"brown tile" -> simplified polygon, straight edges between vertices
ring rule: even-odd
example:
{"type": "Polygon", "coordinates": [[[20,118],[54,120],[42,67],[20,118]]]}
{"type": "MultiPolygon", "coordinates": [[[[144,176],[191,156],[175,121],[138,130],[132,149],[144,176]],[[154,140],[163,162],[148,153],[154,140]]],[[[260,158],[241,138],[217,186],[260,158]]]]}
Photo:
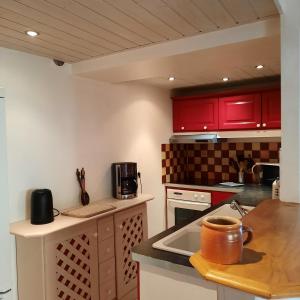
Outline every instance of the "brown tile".
{"type": "Polygon", "coordinates": [[[208,150],[208,144],[206,143],[204,144],[200,144],[200,149],[203,150],[208,150]]]}
{"type": "Polygon", "coordinates": [[[227,150],[222,150],[222,158],[229,158],[229,151],[227,150]]]}
{"type": "Polygon", "coordinates": [[[217,143],[215,144],[214,145],[214,150],[221,150],[221,146],[222,147],[221,143],[217,143]]]}
{"type": "Polygon", "coordinates": [[[255,151],[257,150],[253,151],[252,152],[252,158],[255,159],[259,159],[260,157],[260,151],[255,151]]]}
{"type": "Polygon", "coordinates": [[[165,151],[170,151],[170,144],[166,144],[165,147],[165,151]]]}
{"type": "Polygon", "coordinates": [[[216,158],[215,159],[215,164],[217,165],[221,165],[222,163],[222,159],[218,157],[216,158]]]}
{"type": "Polygon", "coordinates": [[[214,176],[215,182],[216,183],[218,183],[222,181],[222,173],[220,172],[216,172],[214,176]]]}
{"type": "Polygon", "coordinates": [[[214,165],[208,165],[208,172],[214,172],[214,165]]]}
{"type": "Polygon", "coordinates": [[[269,143],[261,143],[260,145],[260,149],[263,150],[269,150],[269,143]]]}
{"type": "Polygon", "coordinates": [[[214,150],[214,143],[208,143],[208,150],[214,150]]]}
{"type": "Polygon", "coordinates": [[[229,150],[236,150],[236,144],[234,143],[229,143],[229,150]]]}
{"type": "Polygon", "coordinates": [[[244,143],[236,143],[236,150],[244,150],[244,143]]]}
{"type": "Polygon", "coordinates": [[[206,157],[202,157],[201,160],[201,164],[208,164],[208,158],[206,157]]]}
{"type": "Polygon", "coordinates": [[[227,165],[222,165],[222,172],[227,173],[229,173],[229,166],[227,165]]]}
{"type": "Polygon", "coordinates": [[[208,172],[208,179],[210,180],[215,178],[215,173],[213,172],[208,172]]]}
{"type": "Polygon", "coordinates": [[[163,175],[162,178],[162,182],[163,184],[166,183],[166,175],[163,175]]]}
{"type": "Polygon", "coordinates": [[[269,153],[271,153],[267,150],[262,150],[261,152],[260,150],[260,155],[261,159],[269,159],[269,153]]]}
{"type": "Polygon", "coordinates": [[[222,173],[222,181],[228,181],[229,179],[229,174],[227,173],[222,173]]]}
{"type": "Polygon", "coordinates": [[[166,167],[166,160],[162,160],[162,166],[163,168],[166,167]]]}
{"type": "Polygon", "coordinates": [[[252,150],[252,143],[244,143],[244,150],[252,150]]]}
{"type": "Polygon", "coordinates": [[[161,149],[162,153],[164,151],[166,151],[166,144],[161,144],[161,149]]]}
{"type": "Polygon", "coordinates": [[[277,151],[269,151],[269,158],[272,159],[278,159],[279,155],[279,152],[277,151]]]}
{"type": "Polygon", "coordinates": [[[272,151],[278,151],[279,149],[278,145],[279,146],[280,145],[276,142],[270,142],[269,145],[269,150],[272,151]]]}
{"type": "Polygon", "coordinates": [[[215,151],[213,150],[208,150],[208,157],[211,158],[215,157],[215,151]]]}

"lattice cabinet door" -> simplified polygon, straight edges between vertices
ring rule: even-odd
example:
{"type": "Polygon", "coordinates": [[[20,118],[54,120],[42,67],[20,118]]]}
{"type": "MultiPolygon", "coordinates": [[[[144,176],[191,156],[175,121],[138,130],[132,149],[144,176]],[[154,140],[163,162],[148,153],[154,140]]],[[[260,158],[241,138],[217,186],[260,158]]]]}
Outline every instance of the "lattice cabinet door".
{"type": "Polygon", "coordinates": [[[97,225],[95,220],[81,225],[77,225],[50,235],[45,241],[45,269],[47,281],[46,288],[47,300],[99,300],[98,264],[97,245],[97,225]]]}
{"type": "Polygon", "coordinates": [[[131,249],[148,238],[147,217],[146,203],[126,210],[115,214],[115,240],[116,260],[117,294],[118,299],[120,299],[132,290],[137,288],[137,284],[138,270],[137,263],[132,260],[131,255],[131,249]]]}

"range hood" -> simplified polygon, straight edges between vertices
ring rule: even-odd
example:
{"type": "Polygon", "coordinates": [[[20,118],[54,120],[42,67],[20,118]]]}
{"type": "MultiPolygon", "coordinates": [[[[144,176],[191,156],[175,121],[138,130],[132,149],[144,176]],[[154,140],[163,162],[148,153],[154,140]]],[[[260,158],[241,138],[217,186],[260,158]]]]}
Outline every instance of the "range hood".
{"type": "Polygon", "coordinates": [[[194,143],[208,143],[231,142],[281,142],[281,130],[245,130],[243,131],[229,131],[207,132],[189,132],[175,133],[170,139],[170,143],[181,143],[185,144],[194,143]]]}
{"type": "Polygon", "coordinates": [[[209,134],[203,133],[204,134],[199,133],[201,134],[185,134],[181,135],[181,134],[171,136],[170,141],[170,143],[182,143],[186,144],[191,143],[217,143],[225,140],[223,139],[221,139],[219,135],[216,133],[207,133],[209,134]]]}

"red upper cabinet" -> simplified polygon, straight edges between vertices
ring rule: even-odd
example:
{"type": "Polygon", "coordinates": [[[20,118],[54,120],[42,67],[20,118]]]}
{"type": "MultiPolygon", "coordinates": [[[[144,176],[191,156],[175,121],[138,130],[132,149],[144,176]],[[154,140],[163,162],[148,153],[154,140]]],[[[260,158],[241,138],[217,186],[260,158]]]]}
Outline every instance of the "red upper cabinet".
{"type": "Polygon", "coordinates": [[[274,90],[272,91],[263,92],[262,95],[262,127],[266,129],[276,129],[281,127],[281,103],[280,90],[274,90]]]}
{"type": "Polygon", "coordinates": [[[200,99],[202,98],[182,99],[178,98],[173,100],[173,128],[174,132],[195,131],[209,131],[218,130],[218,98],[210,98],[200,99]]]}
{"type": "Polygon", "coordinates": [[[228,130],[251,129],[261,128],[261,94],[257,93],[258,94],[252,94],[242,95],[236,96],[224,97],[219,98],[219,130],[228,130]]]}

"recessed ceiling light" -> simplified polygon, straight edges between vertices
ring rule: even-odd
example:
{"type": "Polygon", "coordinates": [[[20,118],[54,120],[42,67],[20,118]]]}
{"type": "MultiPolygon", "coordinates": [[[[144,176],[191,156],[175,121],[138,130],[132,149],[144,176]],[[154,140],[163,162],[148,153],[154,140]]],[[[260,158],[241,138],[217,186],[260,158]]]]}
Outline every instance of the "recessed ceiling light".
{"type": "Polygon", "coordinates": [[[260,64],[255,67],[257,69],[263,69],[264,67],[264,66],[260,64]]]}
{"type": "Polygon", "coordinates": [[[229,78],[228,77],[224,77],[221,79],[225,82],[229,81],[229,78]]]}
{"type": "Polygon", "coordinates": [[[39,35],[39,33],[35,31],[29,30],[25,32],[28,36],[33,37],[35,37],[39,35]]]}
{"type": "Polygon", "coordinates": [[[167,79],[170,81],[174,81],[175,79],[175,77],[173,76],[171,76],[167,79]]]}

